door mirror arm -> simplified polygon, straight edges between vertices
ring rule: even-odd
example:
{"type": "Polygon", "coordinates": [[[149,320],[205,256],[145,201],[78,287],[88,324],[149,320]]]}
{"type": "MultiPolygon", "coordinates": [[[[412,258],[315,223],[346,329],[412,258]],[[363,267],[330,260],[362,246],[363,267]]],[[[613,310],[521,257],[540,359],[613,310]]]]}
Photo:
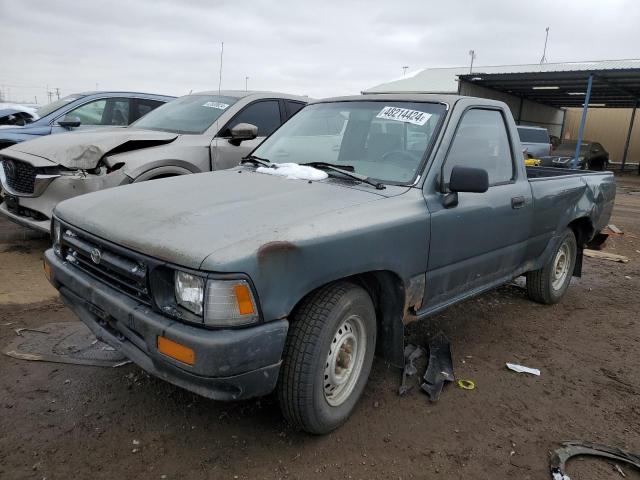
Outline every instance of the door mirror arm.
{"type": "Polygon", "coordinates": [[[58,120],[58,125],[64,128],[70,129],[71,128],[78,127],[81,125],[81,121],[79,117],[71,115],[65,115],[59,122],[58,120]]]}
{"type": "Polygon", "coordinates": [[[247,123],[239,123],[230,129],[230,136],[229,143],[235,146],[239,146],[242,141],[255,139],[258,135],[258,127],[254,125],[247,123]]]}
{"type": "Polygon", "coordinates": [[[443,200],[443,206],[446,208],[452,208],[458,205],[459,197],[458,192],[483,193],[487,191],[489,187],[488,172],[484,169],[460,166],[453,166],[448,185],[448,190],[444,188],[447,186],[443,184],[441,186],[444,195],[443,200]]]}

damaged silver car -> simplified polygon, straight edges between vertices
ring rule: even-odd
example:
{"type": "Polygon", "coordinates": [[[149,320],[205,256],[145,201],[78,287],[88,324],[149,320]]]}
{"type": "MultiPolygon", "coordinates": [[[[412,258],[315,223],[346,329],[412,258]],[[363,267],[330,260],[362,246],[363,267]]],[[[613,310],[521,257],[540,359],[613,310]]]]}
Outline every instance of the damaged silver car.
{"type": "Polygon", "coordinates": [[[121,185],[166,177],[224,169],[235,166],[265,138],[305,105],[309,98],[270,92],[221,91],[190,94],[179,98],[156,109],[128,127],[69,133],[49,136],[15,145],[0,151],[0,179],[4,201],[0,205],[0,212],[15,222],[48,233],[52,210],[60,201],[83,194],[121,185]]]}

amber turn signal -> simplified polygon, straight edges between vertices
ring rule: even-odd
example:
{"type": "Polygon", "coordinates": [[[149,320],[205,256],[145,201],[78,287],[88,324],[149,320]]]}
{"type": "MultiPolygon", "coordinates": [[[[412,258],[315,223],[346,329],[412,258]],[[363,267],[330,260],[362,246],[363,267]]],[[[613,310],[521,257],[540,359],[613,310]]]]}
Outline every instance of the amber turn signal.
{"type": "Polygon", "coordinates": [[[254,307],[251,294],[247,285],[243,283],[237,284],[234,288],[240,315],[249,315],[254,313],[254,307]]]}
{"type": "Polygon", "coordinates": [[[195,354],[194,350],[171,340],[163,336],[157,336],[157,347],[159,352],[169,357],[189,365],[194,365],[195,361],[195,354]]]}
{"type": "Polygon", "coordinates": [[[51,282],[52,278],[52,272],[51,265],[45,260],[43,260],[43,268],[45,276],[47,279],[47,280],[51,282]]]}

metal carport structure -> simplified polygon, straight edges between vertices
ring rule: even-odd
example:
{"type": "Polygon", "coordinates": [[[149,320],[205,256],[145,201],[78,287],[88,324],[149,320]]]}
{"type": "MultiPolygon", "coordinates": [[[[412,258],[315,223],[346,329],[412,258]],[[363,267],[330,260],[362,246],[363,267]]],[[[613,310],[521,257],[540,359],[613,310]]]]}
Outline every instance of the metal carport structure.
{"type": "MultiPolygon", "coordinates": [[[[544,64],[537,66],[528,66],[531,71],[496,71],[492,69],[483,72],[481,67],[476,71],[458,76],[460,93],[463,89],[464,83],[480,86],[495,91],[509,94],[520,98],[556,108],[583,107],[577,143],[574,166],[580,151],[580,145],[582,141],[588,108],[632,108],[631,120],[628,129],[621,166],[623,172],[625,167],[637,108],[640,101],[640,60],[618,60],[610,61],[556,64],[544,64]]],[[[640,173],[640,161],[637,173],[640,173]]]]}

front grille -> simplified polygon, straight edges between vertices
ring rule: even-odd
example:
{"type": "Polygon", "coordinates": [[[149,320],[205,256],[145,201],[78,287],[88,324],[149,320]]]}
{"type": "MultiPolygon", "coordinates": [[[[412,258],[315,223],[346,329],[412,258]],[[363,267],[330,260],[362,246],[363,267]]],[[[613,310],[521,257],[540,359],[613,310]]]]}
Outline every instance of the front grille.
{"type": "Polygon", "coordinates": [[[2,160],[2,166],[4,170],[6,180],[9,187],[16,192],[27,194],[34,194],[35,180],[37,172],[35,167],[25,162],[6,158],[2,160]]]}
{"type": "Polygon", "coordinates": [[[142,261],[135,259],[133,255],[124,254],[106,244],[88,236],[79,231],[64,227],[61,242],[62,254],[67,261],[91,276],[121,292],[126,294],[147,305],[151,305],[151,299],[148,286],[147,267],[142,261]]]}

